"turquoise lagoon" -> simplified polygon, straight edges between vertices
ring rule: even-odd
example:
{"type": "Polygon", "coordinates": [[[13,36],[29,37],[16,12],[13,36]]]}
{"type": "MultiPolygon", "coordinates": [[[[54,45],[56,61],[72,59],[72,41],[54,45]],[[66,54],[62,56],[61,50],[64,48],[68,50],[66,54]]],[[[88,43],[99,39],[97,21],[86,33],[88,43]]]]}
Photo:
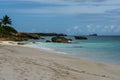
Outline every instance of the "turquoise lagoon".
{"type": "Polygon", "coordinates": [[[88,38],[88,40],[75,40],[74,37],[70,36],[68,37],[66,37],[73,40],[72,43],[46,43],[45,40],[46,40],[50,40],[52,38],[50,37],[43,37],[46,39],[44,40],[40,39],[41,40],[29,40],[29,42],[37,42],[34,44],[30,44],[31,46],[36,47],[41,47],[47,50],[51,50],[58,51],[58,53],[59,53],[71,56],[78,58],[88,59],[94,61],[105,63],[116,64],[120,64],[120,36],[87,36],[88,38]]]}

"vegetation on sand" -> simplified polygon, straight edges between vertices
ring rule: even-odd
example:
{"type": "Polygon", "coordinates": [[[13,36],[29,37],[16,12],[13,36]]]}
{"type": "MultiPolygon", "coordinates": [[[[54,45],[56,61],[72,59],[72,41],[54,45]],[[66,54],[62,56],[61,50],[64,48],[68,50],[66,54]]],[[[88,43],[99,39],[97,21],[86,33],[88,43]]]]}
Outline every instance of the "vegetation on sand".
{"type": "Polygon", "coordinates": [[[9,16],[5,15],[5,17],[4,15],[2,19],[0,19],[0,37],[4,37],[9,36],[13,34],[17,33],[17,29],[16,31],[13,27],[9,26],[13,23],[12,22],[9,16]]]}

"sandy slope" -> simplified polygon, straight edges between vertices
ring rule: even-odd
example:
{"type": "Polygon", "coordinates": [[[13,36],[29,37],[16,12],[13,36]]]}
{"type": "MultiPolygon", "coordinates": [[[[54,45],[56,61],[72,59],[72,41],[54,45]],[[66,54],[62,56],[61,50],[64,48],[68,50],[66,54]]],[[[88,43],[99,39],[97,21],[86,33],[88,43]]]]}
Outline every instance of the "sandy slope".
{"type": "Polygon", "coordinates": [[[0,80],[120,80],[120,66],[116,66],[104,64],[92,62],[85,60],[76,59],[67,57],[61,55],[53,54],[55,53],[45,51],[32,48],[23,47],[6,45],[0,45],[0,80]]]}

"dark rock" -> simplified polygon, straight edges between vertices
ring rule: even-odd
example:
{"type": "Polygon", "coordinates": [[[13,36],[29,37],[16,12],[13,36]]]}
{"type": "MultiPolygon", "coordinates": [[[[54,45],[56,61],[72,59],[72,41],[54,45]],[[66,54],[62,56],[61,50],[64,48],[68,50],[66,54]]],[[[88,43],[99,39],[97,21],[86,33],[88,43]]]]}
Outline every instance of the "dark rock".
{"type": "Polygon", "coordinates": [[[39,39],[40,37],[41,36],[33,33],[17,33],[15,36],[16,40],[22,40],[35,39],[39,39]]]}
{"type": "Polygon", "coordinates": [[[29,39],[26,38],[22,38],[14,36],[5,36],[7,37],[0,38],[1,41],[24,41],[29,39]]]}
{"type": "Polygon", "coordinates": [[[46,40],[46,42],[52,42],[50,40],[46,40]]]}
{"type": "Polygon", "coordinates": [[[35,33],[40,35],[43,36],[68,36],[66,34],[62,34],[54,33],[35,33]]]}
{"type": "Polygon", "coordinates": [[[7,40],[14,41],[25,41],[31,39],[39,39],[40,37],[41,36],[33,33],[19,33],[21,32],[14,34],[11,35],[7,34],[9,35],[5,35],[1,37],[0,36],[0,40],[2,40],[9,41],[7,40]]]}
{"type": "Polygon", "coordinates": [[[65,43],[69,43],[70,41],[70,40],[64,37],[56,36],[57,37],[53,37],[52,40],[51,38],[52,42],[65,43]]]}
{"type": "Polygon", "coordinates": [[[34,42],[36,41],[32,42],[34,44],[37,42],[34,42]]]}
{"type": "Polygon", "coordinates": [[[87,40],[87,37],[81,36],[75,36],[75,39],[83,40],[87,40]]]}
{"type": "Polygon", "coordinates": [[[44,39],[42,40],[46,39],[42,37],[39,39],[44,39]]]}
{"type": "Polygon", "coordinates": [[[67,39],[70,41],[72,41],[72,39],[67,39]]]}
{"type": "Polygon", "coordinates": [[[29,44],[26,42],[19,42],[16,44],[21,45],[29,44]]]}

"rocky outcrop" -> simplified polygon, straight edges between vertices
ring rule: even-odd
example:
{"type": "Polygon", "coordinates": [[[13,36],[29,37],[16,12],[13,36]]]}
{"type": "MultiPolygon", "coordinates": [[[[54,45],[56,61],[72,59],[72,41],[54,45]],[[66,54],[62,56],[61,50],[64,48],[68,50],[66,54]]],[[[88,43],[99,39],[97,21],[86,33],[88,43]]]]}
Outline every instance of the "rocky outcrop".
{"type": "Polygon", "coordinates": [[[52,42],[50,40],[46,40],[46,42],[52,42]]]}
{"type": "Polygon", "coordinates": [[[32,33],[19,33],[21,32],[14,34],[10,35],[6,35],[6,36],[0,38],[0,40],[2,40],[9,41],[7,40],[14,41],[23,41],[31,39],[39,39],[40,37],[40,35],[32,33]]]}
{"type": "Polygon", "coordinates": [[[65,34],[53,33],[35,33],[40,35],[43,36],[68,36],[65,34]]]}
{"type": "Polygon", "coordinates": [[[57,37],[53,37],[51,40],[52,42],[65,43],[69,43],[70,41],[70,40],[64,37],[56,36],[57,37]]]}
{"type": "Polygon", "coordinates": [[[19,42],[16,44],[20,45],[24,45],[29,43],[27,42],[19,42]]]}
{"type": "Polygon", "coordinates": [[[17,33],[15,36],[19,38],[32,39],[39,39],[40,37],[40,35],[32,33],[17,33]]]}
{"type": "Polygon", "coordinates": [[[83,40],[87,40],[87,37],[81,36],[75,36],[74,35],[75,39],[83,40]]]}
{"type": "Polygon", "coordinates": [[[36,33],[30,33],[20,32],[16,32],[18,31],[13,28],[14,27],[6,26],[0,26],[0,38],[1,42],[2,40],[6,41],[10,40],[8,41],[21,41],[31,39],[39,39],[40,37],[40,35],[36,33]]]}

